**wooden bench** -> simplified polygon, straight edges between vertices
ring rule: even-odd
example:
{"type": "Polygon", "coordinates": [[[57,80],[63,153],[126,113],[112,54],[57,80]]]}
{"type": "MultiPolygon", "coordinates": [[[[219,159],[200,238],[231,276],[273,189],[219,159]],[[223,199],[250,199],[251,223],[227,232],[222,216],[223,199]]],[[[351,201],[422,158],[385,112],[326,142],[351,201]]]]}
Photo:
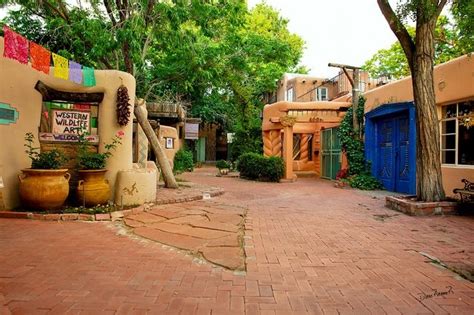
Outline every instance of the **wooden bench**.
{"type": "Polygon", "coordinates": [[[452,191],[456,194],[459,193],[461,200],[462,203],[474,203],[474,183],[469,181],[466,179],[461,179],[465,186],[463,187],[465,188],[457,188],[452,191]]]}

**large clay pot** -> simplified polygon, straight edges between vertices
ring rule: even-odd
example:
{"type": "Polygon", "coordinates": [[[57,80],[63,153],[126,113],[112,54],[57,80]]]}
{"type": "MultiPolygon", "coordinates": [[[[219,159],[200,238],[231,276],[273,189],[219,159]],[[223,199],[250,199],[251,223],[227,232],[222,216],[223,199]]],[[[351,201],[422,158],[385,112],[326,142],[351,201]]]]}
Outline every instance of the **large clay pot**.
{"type": "Polygon", "coordinates": [[[110,197],[110,186],[108,180],[104,178],[105,174],[108,171],[105,169],[101,169],[97,170],[79,170],[79,174],[82,179],[78,182],[77,190],[77,194],[80,205],[84,205],[87,207],[95,206],[95,205],[107,203],[110,197]]]}
{"type": "Polygon", "coordinates": [[[40,210],[54,210],[60,208],[64,203],[69,193],[69,183],[70,175],[67,169],[56,169],[52,170],[48,169],[24,169],[19,176],[20,183],[19,187],[20,195],[20,199],[23,206],[29,209],[40,210]]]}

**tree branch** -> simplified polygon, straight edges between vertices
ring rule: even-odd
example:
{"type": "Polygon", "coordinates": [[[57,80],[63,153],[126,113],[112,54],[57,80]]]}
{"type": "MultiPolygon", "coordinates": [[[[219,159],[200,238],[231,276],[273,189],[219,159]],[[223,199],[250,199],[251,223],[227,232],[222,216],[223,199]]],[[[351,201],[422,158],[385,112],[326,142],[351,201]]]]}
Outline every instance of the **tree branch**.
{"type": "MultiPolygon", "coordinates": [[[[377,2],[381,11],[388,23],[391,29],[399,41],[407,57],[411,69],[413,65],[413,58],[415,51],[415,45],[412,39],[407,30],[395,13],[391,7],[388,0],[377,0],[377,2]]],[[[447,1],[443,0],[441,1],[447,1]]]]}
{"type": "Polygon", "coordinates": [[[108,0],[103,0],[104,5],[106,9],[108,15],[110,19],[113,26],[115,27],[117,23],[113,14],[110,4],[108,0]]]}
{"type": "Polygon", "coordinates": [[[441,13],[441,12],[446,4],[447,4],[447,0],[440,0],[440,2],[438,4],[436,13],[435,18],[437,18],[441,13]]]}

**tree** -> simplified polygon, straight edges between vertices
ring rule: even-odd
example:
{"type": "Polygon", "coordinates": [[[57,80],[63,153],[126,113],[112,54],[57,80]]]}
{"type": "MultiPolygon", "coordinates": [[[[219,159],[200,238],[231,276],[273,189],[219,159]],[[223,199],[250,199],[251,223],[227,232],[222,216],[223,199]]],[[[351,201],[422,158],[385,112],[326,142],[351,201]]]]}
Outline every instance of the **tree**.
{"type": "Polygon", "coordinates": [[[377,0],[380,9],[391,29],[399,41],[408,62],[412,78],[412,83],[417,122],[417,151],[416,155],[417,191],[418,200],[429,201],[439,201],[445,198],[442,182],[438,120],[436,108],[433,74],[435,51],[434,43],[436,22],[447,0],[407,0],[400,4],[396,13],[392,8],[388,0],[377,0]],[[414,40],[410,35],[407,29],[403,24],[403,20],[408,17],[412,18],[416,23],[414,40]]]}
{"type": "Polygon", "coordinates": [[[261,128],[258,118],[259,111],[276,87],[276,82],[284,72],[293,71],[302,55],[303,41],[296,35],[288,32],[287,21],[279,16],[278,12],[262,3],[249,11],[245,0],[215,0],[211,1],[193,0],[83,0],[84,5],[72,5],[70,0],[15,0],[6,2],[20,4],[20,9],[11,9],[5,21],[14,29],[49,49],[75,61],[101,69],[116,69],[132,73],[137,81],[137,96],[151,102],[166,99],[179,100],[191,105],[191,115],[202,118],[204,122],[221,124],[230,131],[261,128]]]}
{"type": "MultiPolygon", "coordinates": [[[[472,26],[470,32],[466,24],[465,19],[470,20],[474,19],[474,12],[459,14],[460,18],[454,18],[454,22],[449,20],[446,16],[440,16],[437,21],[434,35],[435,41],[435,60],[434,64],[439,64],[468,53],[474,50],[474,42],[472,26]],[[470,14],[471,18],[466,18],[470,14]]],[[[398,79],[410,75],[410,71],[407,59],[399,41],[391,45],[389,49],[382,49],[376,52],[370,59],[366,61],[363,67],[373,78],[384,76],[388,76],[394,79],[398,79]]],[[[405,26],[408,32],[413,39],[415,36],[415,28],[411,26],[405,26]]],[[[454,11],[459,11],[455,1],[451,9],[454,17],[454,11]]],[[[463,13],[467,9],[461,9],[463,13]]]]}

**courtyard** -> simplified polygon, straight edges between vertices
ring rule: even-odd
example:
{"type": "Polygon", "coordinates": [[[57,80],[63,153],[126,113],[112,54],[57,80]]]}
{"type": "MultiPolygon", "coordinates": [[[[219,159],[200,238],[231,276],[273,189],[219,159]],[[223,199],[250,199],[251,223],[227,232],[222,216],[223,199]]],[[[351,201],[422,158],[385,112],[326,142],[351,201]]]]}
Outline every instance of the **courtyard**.
{"type": "MultiPolygon", "coordinates": [[[[214,208],[245,209],[242,238],[245,255],[245,268],[234,271],[215,264],[185,249],[154,241],[136,234],[122,222],[55,222],[34,220],[0,219],[0,314],[251,314],[471,314],[474,307],[474,283],[464,278],[472,278],[474,247],[472,243],[474,220],[469,216],[444,216],[412,217],[384,208],[385,192],[367,192],[333,187],[332,182],[313,178],[302,178],[293,183],[263,183],[234,178],[217,177],[215,168],[204,167],[182,175],[182,179],[197,184],[222,188],[226,192],[209,200],[192,201],[192,209],[211,213],[214,208]]],[[[185,202],[173,205],[185,211],[190,203],[185,202]]]]}

